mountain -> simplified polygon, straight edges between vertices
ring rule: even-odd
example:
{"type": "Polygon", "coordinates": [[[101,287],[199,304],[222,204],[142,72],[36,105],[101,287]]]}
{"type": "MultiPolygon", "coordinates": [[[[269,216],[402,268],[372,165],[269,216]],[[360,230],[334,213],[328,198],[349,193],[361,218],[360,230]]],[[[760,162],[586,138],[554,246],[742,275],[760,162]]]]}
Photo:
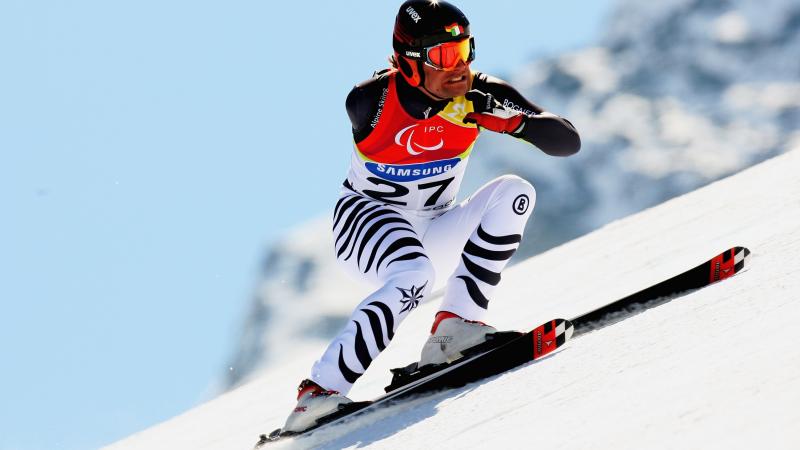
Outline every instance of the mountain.
{"type": "MultiPolygon", "coordinates": [[[[684,295],[577,338],[550,357],[482,382],[421,398],[354,419],[346,424],[270,448],[471,448],[648,449],[701,448],[707,449],[796,448],[800,445],[800,384],[800,348],[796,344],[796,323],[799,317],[800,226],[800,145],[795,150],[693,192],[605,226],[575,240],[518,263],[507,271],[487,320],[500,329],[522,329],[556,316],[573,317],[682,271],[731,246],[740,244],[753,250],[747,270],[727,280],[684,295]]],[[[293,390],[325,343],[319,342],[316,348],[300,349],[247,383],[166,422],[110,446],[108,450],[155,449],[219,450],[251,448],[259,434],[280,426],[294,404],[293,390]]],[[[355,400],[377,396],[390,379],[389,369],[416,360],[438,301],[422,304],[397,331],[393,342],[349,393],[355,400]]]]}
{"type": "MultiPolygon", "coordinates": [[[[580,154],[565,160],[546,157],[517,142],[509,143],[503,136],[487,135],[477,157],[484,178],[513,171],[532,181],[540,195],[525,249],[532,254],[583,234],[613,220],[679,195],[786,151],[800,139],[800,4],[792,1],[708,0],[672,0],[661,2],[620,1],[603,37],[599,45],[554,58],[537,60],[512,74],[511,79],[529,98],[570,119],[580,131],[584,144],[580,154]]],[[[473,187],[483,183],[473,178],[473,187]]]]}
{"type": "MultiPolygon", "coordinates": [[[[553,57],[537,59],[505,77],[532,101],[571,120],[582,134],[583,148],[578,155],[566,159],[550,157],[506,136],[483,133],[476,146],[461,194],[467,195],[488,180],[503,173],[515,173],[531,181],[537,189],[537,205],[515,262],[590,232],[610,222],[695,189],[800,145],[800,3],[792,0],[667,0],[658,2],[620,1],[598,45],[553,57]]],[[[228,385],[233,387],[258,370],[295,353],[282,342],[315,346],[329,338],[343,323],[366,290],[338,271],[334,260],[328,218],[287,236],[267,252],[261,285],[245,321],[243,337],[230,365],[236,369],[228,374],[228,385]],[[325,311],[312,317],[308,313],[311,301],[325,311]]]]}

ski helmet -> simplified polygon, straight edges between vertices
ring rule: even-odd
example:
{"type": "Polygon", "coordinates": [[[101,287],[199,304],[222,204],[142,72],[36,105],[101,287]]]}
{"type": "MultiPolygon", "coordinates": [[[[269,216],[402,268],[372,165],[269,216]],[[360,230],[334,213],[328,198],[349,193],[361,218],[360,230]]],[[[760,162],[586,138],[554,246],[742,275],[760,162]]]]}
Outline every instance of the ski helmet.
{"type": "Polygon", "coordinates": [[[401,5],[396,18],[393,36],[393,45],[395,60],[399,70],[408,83],[413,86],[423,85],[423,73],[422,64],[427,63],[436,68],[448,70],[448,66],[455,66],[459,59],[468,62],[474,59],[474,41],[470,34],[469,22],[463,12],[453,5],[445,1],[429,0],[408,0],[401,5]],[[432,49],[440,44],[458,42],[459,46],[446,49],[432,49]]]}

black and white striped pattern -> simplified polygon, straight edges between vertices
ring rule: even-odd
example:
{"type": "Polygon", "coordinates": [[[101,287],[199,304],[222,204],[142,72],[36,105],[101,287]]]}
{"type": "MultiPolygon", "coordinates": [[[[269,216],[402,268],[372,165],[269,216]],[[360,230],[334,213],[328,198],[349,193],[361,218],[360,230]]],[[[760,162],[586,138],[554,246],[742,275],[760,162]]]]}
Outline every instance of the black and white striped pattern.
{"type": "Polygon", "coordinates": [[[501,272],[519,246],[525,225],[531,213],[535,192],[530,184],[517,177],[505,176],[488,183],[466,201],[441,214],[428,216],[401,209],[355,192],[346,184],[335,207],[332,219],[335,254],[342,267],[356,277],[376,286],[376,290],[368,295],[357,307],[344,328],[334,339],[312,369],[311,378],[325,388],[347,393],[381,351],[389,345],[399,324],[434,288],[437,275],[448,276],[446,290],[439,310],[449,311],[471,320],[479,320],[486,311],[494,290],[501,280],[501,272]],[[521,215],[516,200],[522,196],[530,200],[527,211],[521,215]]]}
{"type": "Polygon", "coordinates": [[[341,197],[334,210],[333,226],[337,259],[354,262],[362,273],[367,274],[372,270],[376,276],[379,271],[399,261],[404,261],[427,257],[420,241],[410,223],[396,210],[384,204],[354,193],[341,197]]]}
{"type": "Polygon", "coordinates": [[[339,368],[344,378],[350,383],[354,383],[364,372],[379,353],[384,350],[394,336],[395,322],[391,308],[381,301],[373,301],[359,311],[366,317],[354,321],[356,332],[354,345],[356,356],[361,366],[361,371],[353,370],[345,360],[343,344],[340,344],[338,362],[339,368]],[[361,325],[365,318],[368,324],[368,328],[361,325]]]}
{"type": "Polygon", "coordinates": [[[352,192],[345,192],[336,205],[333,216],[333,229],[335,253],[339,262],[352,271],[382,287],[365,300],[356,310],[346,328],[339,337],[332,358],[344,380],[351,384],[360,377],[379,353],[385,349],[394,336],[395,329],[407,312],[402,310],[401,295],[398,289],[424,286],[433,274],[429,259],[413,226],[398,210],[388,205],[352,192]]]}
{"type": "Polygon", "coordinates": [[[459,272],[466,272],[456,277],[464,282],[468,295],[476,305],[483,309],[487,309],[489,301],[485,292],[498,284],[501,279],[501,271],[516,251],[521,240],[521,234],[515,234],[496,236],[486,232],[480,224],[477,230],[466,244],[462,254],[462,264],[463,269],[459,268],[459,272]],[[479,282],[485,285],[482,290],[479,282]]]}

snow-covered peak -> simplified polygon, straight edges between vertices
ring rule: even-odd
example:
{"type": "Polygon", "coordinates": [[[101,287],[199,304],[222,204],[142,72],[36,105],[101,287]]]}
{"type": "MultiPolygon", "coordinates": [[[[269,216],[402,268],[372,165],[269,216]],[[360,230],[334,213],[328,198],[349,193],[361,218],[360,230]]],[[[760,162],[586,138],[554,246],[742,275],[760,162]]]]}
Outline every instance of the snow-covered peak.
{"type": "Polygon", "coordinates": [[[766,82],[798,78],[800,67],[800,4],[792,0],[671,0],[655,2],[625,0],[620,2],[610,23],[602,44],[616,55],[619,70],[628,83],[635,83],[641,93],[654,94],[688,95],[700,93],[712,96],[738,80],[766,82]]]}
{"type": "Polygon", "coordinates": [[[711,35],[717,42],[724,44],[741,44],[752,39],[752,27],[746,16],[740,12],[736,11],[731,11],[721,15],[712,22],[711,35]]]}

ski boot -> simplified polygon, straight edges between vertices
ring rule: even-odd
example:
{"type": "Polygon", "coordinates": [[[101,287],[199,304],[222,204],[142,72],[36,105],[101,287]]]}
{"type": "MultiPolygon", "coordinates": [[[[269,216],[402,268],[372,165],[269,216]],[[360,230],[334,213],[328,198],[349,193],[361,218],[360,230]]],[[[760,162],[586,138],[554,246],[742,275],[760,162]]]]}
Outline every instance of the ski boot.
{"type": "Polygon", "coordinates": [[[431,331],[431,335],[423,347],[418,367],[450,363],[464,356],[461,352],[465,350],[485,342],[489,336],[497,332],[495,328],[481,322],[468,320],[448,311],[441,311],[436,314],[431,331]]]}
{"type": "Polygon", "coordinates": [[[350,399],[338,393],[340,392],[326,390],[316,383],[308,379],[304,379],[298,387],[298,404],[288,418],[281,432],[301,432],[315,425],[318,419],[338,411],[340,406],[352,403],[350,399]]]}

